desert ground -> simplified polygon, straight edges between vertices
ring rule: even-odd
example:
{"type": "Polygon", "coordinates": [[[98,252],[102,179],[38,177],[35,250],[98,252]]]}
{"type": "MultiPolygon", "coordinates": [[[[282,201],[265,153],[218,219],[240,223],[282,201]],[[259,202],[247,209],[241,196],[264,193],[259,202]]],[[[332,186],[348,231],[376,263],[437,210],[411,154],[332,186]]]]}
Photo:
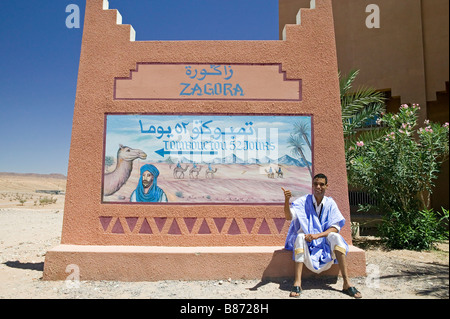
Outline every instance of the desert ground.
{"type": "MultiPolygon", "coordinates": [[[[288,297],[292,282],[292,277],[277,281],[245,280],[225,278],[216,280],[187,282],[183,281],[138,282],[100,281],[82,281],[78,283],[71,281],[43,281],[42,276],[46,251],[59,244],[61,233],[64,210],[64,195],[52,195],[44,193],[37,193],[36,190],[65,190],[65,179],[60,176],[52,176],[5,174],[0,174],[0,298],[5,299],[115,299],[119,298],[146,299],[293,299],[288,297]]],[[[449,299],[449,241],[437,244],[433,250],[419,252],[403,250],[387,250],[382,247],[377,237],[360,237],[354,239],[354,244],[366,251],[367,277],[352,278],[352,282],[361,292],[364,299],[449,299]]],[[[341,292],[342,286],[342,278],[330,278],[315,277],[303,279],[303,292],[300,299],[351,299],[341,292]]]]}

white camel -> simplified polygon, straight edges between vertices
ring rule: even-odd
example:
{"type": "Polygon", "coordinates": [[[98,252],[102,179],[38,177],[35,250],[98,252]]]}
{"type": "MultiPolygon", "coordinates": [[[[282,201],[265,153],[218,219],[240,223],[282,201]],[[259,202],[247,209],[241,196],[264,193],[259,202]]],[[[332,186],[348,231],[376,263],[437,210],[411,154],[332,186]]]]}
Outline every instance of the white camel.
{"type": "Polygon", "coordinates": [[[104,184],[103,193],[105,196],[109,196],[117,192],[127,181],[130,175],[133,168],[133,161],[136,159],[147,159],[147,154],[139,149],[133,149],[127,146],[120,145],[117,154],[117,162],[115,170],[112,172],[104,174],[104,184]]]}
{"type": "Polygon", "coordinates": [[[267,171],[265,168],[265,172],[267,173],[268,178],[276,178],[274,176],[274,172],[272,171],[267,171]]]}
{"type": "Polygon", "coordinates": [[[284,174],[281,168],[281,165],[279,165],[277,172],[276,170],[277,176],[277,178],[283,178],[284,174]]]}

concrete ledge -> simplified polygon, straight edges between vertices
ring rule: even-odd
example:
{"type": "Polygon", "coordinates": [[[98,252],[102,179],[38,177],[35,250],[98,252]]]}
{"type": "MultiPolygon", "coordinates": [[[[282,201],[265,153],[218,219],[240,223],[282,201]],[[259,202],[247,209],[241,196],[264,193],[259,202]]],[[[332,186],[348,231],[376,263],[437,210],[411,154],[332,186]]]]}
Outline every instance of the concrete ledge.
{"type": "MultiPolygon", "coordinates": [[[[43,280],[66,280],[71,271],[66,272],[67,265],[78,265],[80,280],[148,281],[171,280],[214,280],[231,278],[236,279],[274,279],[294,276],[294,263],[292,259],[292,252],[286,250],[282,247],[265,246],[245,247],[178,247],[114,246],[60,245],[47,252],[44,267],[43,280]]],[[[366,276],[366,270],[365,255],[364,251],[351,245],[347,256],[349,275],[353,277],[366,276]]],[[[320,276],[337,276],[339,272],[338,265],[334,265],[331,269],[320,276]]],[[[313,275],[305,267],[304,276],[313,275]]]]}

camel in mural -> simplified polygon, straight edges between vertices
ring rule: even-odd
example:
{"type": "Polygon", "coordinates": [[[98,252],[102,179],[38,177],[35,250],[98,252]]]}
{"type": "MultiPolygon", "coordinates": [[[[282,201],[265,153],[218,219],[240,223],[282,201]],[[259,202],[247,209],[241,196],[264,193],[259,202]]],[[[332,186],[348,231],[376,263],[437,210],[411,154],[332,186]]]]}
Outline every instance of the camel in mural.
{"type": "Polygon", "coordinates": [[[187,170],[189,166],[190,165],[186,165],[186,167],[184,169],[180,166],[176,166],[173,171],[173,175],[175,179],[180,179],[184,178],[184,174],[187,170]]]}
{"type": "Polygon", "coordinates": [[[202,166],[196,166],[198,167],[194,167],[190,169],[189,173],[189,177],[191,178],[196,178],[198,179],[199,174],[202,168],[202,166]],[[194,174],[196,174],[195,177],[194,176],[194,174]]]}
{"type": "Polygon", "coordinates": [[[205,175],[206,178],[214,178],[214,174],[217,172],[217,168],[213,169],[215,170],[210,169],[206,170],[205,175]]]}
{"type": "Polygon", "coordinates": [[[265,171],[267,174],[268,178],[275,178],[275,175],[273,171],[272,170],[268,171],[267,170],[266,168],[265,171]]]}
{"type": "Polygon", "coordinates": [[[284,173],[283,172],[281,168],[281,166],[279,166],[277,171],[276,172],[277,174],[277,178],[283,178],[284,173]]]}
{"type": "Polygon", "coordinates": [[[139,149],[133,149],[127,146],[120,145],[117,154],[116,169],[112,172],[104,174],[104,182],[103,193],[105,196],[109,196],[117,192],[127,181],[132,171],[133,167],[133,161],[136,159],[147,159],[147,154],[139,149]]]}

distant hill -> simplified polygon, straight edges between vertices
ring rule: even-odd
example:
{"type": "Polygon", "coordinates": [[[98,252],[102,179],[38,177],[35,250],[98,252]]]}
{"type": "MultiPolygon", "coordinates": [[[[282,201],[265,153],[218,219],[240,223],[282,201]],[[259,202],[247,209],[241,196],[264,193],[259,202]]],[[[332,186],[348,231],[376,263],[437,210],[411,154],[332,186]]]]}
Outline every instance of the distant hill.
{"type": "MultiPolygon", "coordinates": [[[[293,167],[293,165],[301,167],[305,167],[306,165],[306,163],[302,160],[304,159],[298,160],[293,158],[287,155],[283,155],[285,156],[279,158],[278,161],[279,164],[292,165],[293,167]]],[[[308,163],[311,167],[311,162],[309,162],[308,163]]]]}
{"type": "Polygon", "coordinates": [[[32,173],[22,173],[4,172],[0,172],[0,177],[3,176],[7,176],[12,177],[16,176],[27,177],[46,178],[64,179],[64,180],[68,178],[65,175],[57,173],[44,174],[32,173]]]}

